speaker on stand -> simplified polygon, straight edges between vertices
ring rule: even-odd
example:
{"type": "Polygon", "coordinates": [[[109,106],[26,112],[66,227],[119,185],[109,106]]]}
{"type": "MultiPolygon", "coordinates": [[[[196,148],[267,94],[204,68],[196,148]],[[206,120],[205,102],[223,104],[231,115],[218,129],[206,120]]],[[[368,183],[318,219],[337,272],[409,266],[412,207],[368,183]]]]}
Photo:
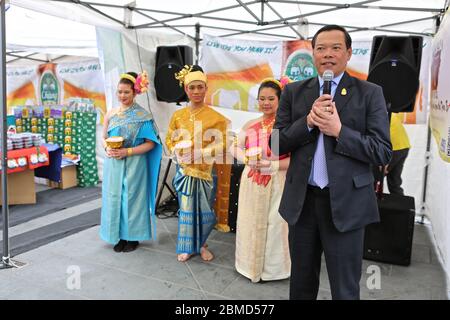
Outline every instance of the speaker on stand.
{"type": "Polygon", "coordinates": [[[172,159],[169,158],[166,169],[164,173],[163,179],[157,195],[155,204],[156,212],[156,216],[159,218],[163,218],[178,217],[178,211],[179,207],[178,203],[178,199],[175,190],[174,192],[167,182],[167,178],[171,167],[172,159]],[[171,195],[171,197],[162,203],[160,203],[163,191],[166,186],[171,195]]]}
{"type": "MultiPolygon", "coordinates": [[[[157,46],[155,73],[154,82],[157,100],[159,101],[180,103],[188,100],[183,87],[181,87],[175,77],[175,73],[179,72],[184,66],[193,64],[193,49],[188,46],[157,46]]],[[[167,182],[168,175],[172,164],[172,159],[168,159],[162,182],[156,199],[157,216],[161,218],[177,217],[178,209],[178,202],[176,193],[171,188],[167,182]],[[169,190],[172,197],[160,205],[162,194],[165,187],[169,190]]]]}
{"type": "Polygon", "coordinates": [[[156,64],[154,81],[157,100],[160,101],[180,103],[188,100],[183,87],[180,87],[178,80],[176,80],[174,75],[182,69],[186,65],[193,65],[193,49],[188,46],[158,46],[156,54],[156,64]]]}
{"type": "MultiPolygon", "coordinates": [[[[369,70],[367,81],[380,85],[383,90],[383,94],[386,101],[389,122],[392,113],[405,112],[413,112],[417,93],[420,83],[419,78],[422,52],[423,38],[419,36],[375,36],[373,39],[369,70]]],[[[378,197],[382,197],[383,191],[384,169],[374,168],[375,183],[375,187],[378,197]]]]}
{"type": "Polygon", "coordinates": [[[388,36],[375,36],[373,39],[369,71],[367,81],[380,85],[382,88],[386,103],[390,108],[389,112],[413,112],[417,92],[419,88],[419,79],[422,51],[423,38],[419,36],[398,37],[388,36]]]}
{"type": "MultiPolygon", "coordinates": [[[[413,112],[417,93],[420,84],[419,79],[422,51],[423,38],[418,36],[399,37],[395,36],[375,36],[373,40],[369,71],[367,81],[380,85],[383,90],[383,94],[386,101],[388,116],[390,121],[391,113],[406,112],[413,112]]],[[[380,214],[380,222],[368,225],[365,229],[364,254],[365,259],[406,266],[410,264],[411,259],[415,214],[415,205],[413,197],[393,194],[383,194],[384,169],[374,168],[376,193],[378,198],[378,206],[380,214]]]]}

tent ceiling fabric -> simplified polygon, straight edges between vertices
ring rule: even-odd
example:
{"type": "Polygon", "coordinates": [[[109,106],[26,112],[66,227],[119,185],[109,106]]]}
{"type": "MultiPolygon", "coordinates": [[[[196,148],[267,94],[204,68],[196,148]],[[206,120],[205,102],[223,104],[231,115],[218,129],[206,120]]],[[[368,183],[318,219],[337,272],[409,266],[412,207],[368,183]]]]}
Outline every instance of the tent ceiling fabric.
{"type": "Polygon", "coordinates": [[[7,48],[10,53],[7,57],[8,63],[17,61],[21,57],[28,57],[35,63],[57,59],[64,55],[97,57],[95,26],[105,27],[117,30],[125,28],[135,29],[148,33],[166,33],[185,34],[194,39],[196,35],[196,24],[200,25],[199,40],[205,34],[216,36],[264,40],[310,38],[324,24],[337,24],[345,26],[354,39],[370,39],[375,35],[383,34],[392,35],[404,35],[408,34],[433,35],[436,31],[436,17],[442,16],[445,11],[448,0],[337,0],[326,2],[316,1],[262,0],[195,0],[190,1],[182,0],[149,1],[143,0],[10,0],[10,6],[6,13],[6,33],[7,48]]]}
{"type": "Polygon", "coordinates": [[[152,1],[144,0],[75,0],[11,0],[11,4],[47,13],[67,19],[85,23],[104,26],[155,29],[163,28],[168,32],[184,33],[195,38],[195,24],[200,23],[201,33],[219,36],[234,36],[246,38],[276,38],[293,39],[302,37],[309,38],[324,24],[337,24],[346,26],[354,38],[370,38],[376,34],[422,34],[431,35],[435,33],[435,17],[442,15],[445,11],[446,0],[337,0],[325,2],[319,1],[257,0],[197,0],[193,1],[179,0],[152,1]],[[308,28],[299,28],[299,19],[307,19],[308,28]],[[308,29],[308,34],[300,34],[304,29],[308,29]]]}
{"type": "Polygon", "coordinates": [[[23,56],[30,63],[39,63],[58,60],[62,56],[77,56],[98,57],[95,28],[91,25],[68,20],[61,17],[57,17],[42,13],[38,11],[28,9],[15,5],[11,5],[5,14],[6,26],[6,34],[7,54],[6,59],[8,64],[24,61],[23,56]]]}

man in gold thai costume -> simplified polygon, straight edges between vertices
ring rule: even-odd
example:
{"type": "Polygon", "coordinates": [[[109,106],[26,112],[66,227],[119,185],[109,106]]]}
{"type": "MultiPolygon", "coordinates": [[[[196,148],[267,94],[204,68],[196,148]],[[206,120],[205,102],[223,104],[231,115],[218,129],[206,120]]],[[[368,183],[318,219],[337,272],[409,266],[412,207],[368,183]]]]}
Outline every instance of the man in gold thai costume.
{"type": "Polygon", "coordinates": [[[229,124],[229,120],[204,103],[207,87],[207,78],[200,66],[185,66],[176,76],[189,98],[189,105],[175,112],[171,119],[166,139],[166,145],[177,163],[177,170],[173,183],[178,196],[179,207],[178,232],[176,251],[178,255],[178,261],[187,261],[193,254],[199,254],[203,260],[210,261],[214,257],[211,251],[207,249],[206,240],[216,223],[217,219],[213,209],[216,189],[216,175],[213,168],[213,164],[223,162],[225,157],[227,128],[229,124]]]}

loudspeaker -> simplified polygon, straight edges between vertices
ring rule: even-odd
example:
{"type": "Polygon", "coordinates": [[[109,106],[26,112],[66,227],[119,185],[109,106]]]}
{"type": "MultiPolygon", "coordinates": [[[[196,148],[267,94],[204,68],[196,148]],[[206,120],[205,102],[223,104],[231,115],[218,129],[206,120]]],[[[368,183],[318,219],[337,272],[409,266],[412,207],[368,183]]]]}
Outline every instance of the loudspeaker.
{"type": "Polygon", "coordinates": [[[423,37],[417,36],[398,37],[390,36],[375,36],[373,39],[369,71],[367,81],[380,85],[383,89],[383,93],[390,112],[413,112],[416,95],[419,88],[419,78],[422,50],[423,37]]]}
{"type": "Polygon", "coordinates": [[[193,49],[188,46],[158,46],[156,54],[156,64],[154,81],[157,99],[158,101],[173,102],[177,102],[187,101],[187,97],[184,91],[184,88],[179,86],[179,81],[175,79],[175,73],[179,72],[185,65],[193,65],[193,49]]]}
{"type": "Polygon", "coordinates": [[[238,206],[239,192],[241,176],[244,169],[245,165],[237,162],[237,160],[234,160],[234,164],[232,165],[230,183],[229,207],[228,222],[229,227],[231,232],[236,232],[236,225],[238,210],[238,206]]]}
{"type": "Polygon", "coordinates": [[[383,194],[382,198],[378,200],[378,204],[380,215],[380,222],[371,224],[365,227],[364,252],[364,259],[406,266],[410,265],[411,259],[413,234],[414,230],[415,210],[414,198],[412,197],[393,194],[383,194]]]}

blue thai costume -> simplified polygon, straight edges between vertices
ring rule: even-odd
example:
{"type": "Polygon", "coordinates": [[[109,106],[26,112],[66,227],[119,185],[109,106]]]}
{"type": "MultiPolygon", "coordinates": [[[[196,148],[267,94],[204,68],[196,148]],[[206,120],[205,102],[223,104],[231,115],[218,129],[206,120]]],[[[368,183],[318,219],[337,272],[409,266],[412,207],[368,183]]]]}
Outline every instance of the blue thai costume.
{"type": "Polygon", "coordinates": [[[162,154],[162,148],[153,125],[153,121],[149,113],[136,103],[122,113],[117,113],[110,118],[108,128],[108,136],[120,136],[124,138],[123,148],[135,147],[149,140],[154,142],[155,147],[145,154],[133,155],[120,160],[112,158],[105,158],[103,175],[101,220],[100,235],[103,240],[115,245],[120,239],[130,241],[142,241],[156,238],[155,203],[160,165],[162,154]]]}

